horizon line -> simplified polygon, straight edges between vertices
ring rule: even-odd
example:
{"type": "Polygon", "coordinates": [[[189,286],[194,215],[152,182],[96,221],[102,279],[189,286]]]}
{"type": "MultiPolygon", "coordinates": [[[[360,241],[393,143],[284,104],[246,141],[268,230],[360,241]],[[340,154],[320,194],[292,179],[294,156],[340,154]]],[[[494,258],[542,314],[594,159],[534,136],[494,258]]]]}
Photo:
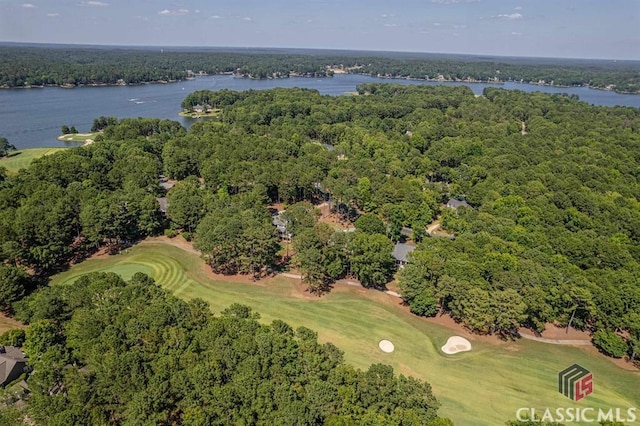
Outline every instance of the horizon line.
{"type": "Polygon", "coordinates": [[[363,52],[367,53],[390,54],[436,55],[453,56],[465,56],[474,57],[478,59],[485,57],[489,60],[495,58],[503,58],[561,60],[567,60],[615,62],[638,62],[640,66],[640,59],[600,58],[540,56],[508,55],[481,53],[443,52],[434,52],[403,50],[381,50],[365,49],[305,47],[294,47],[272,46],[268,47],[252,46],[225,46],[203,45],[130,45],[86,43],[31,42],[29,41],[22,41],[0,40],[0,45],[14,44],[23,45],[61,46],[74,48],[87,47],[130,49],[142,49],[146,50],[157,49],[217,49],[240,50],[300,50],[321,52],[332,51],[351,53],[358,53],[363,52]]]}

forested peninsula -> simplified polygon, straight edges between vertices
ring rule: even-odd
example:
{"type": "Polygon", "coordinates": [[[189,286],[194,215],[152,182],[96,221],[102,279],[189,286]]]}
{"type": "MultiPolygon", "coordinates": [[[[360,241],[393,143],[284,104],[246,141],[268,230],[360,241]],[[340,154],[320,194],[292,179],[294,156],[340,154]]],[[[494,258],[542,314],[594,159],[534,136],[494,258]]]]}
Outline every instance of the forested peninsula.
{"type": "Polygon", "coordinates": [[[192,78],[205,74],[233,74],[238,77],[255,79],[301,77],[329,77],[337,73],[354,73],[372,76],[439,81],[455,81],[500,83],[510,81],[566,87],[587,87],[610,90],[622,93],[640,93],[640,63],[633,61],[582,60],[539,58],[478,57],[455,55],[408,53],[270,49],[244,49],[170,48],[166,49],[51,45],[5,44],[0,46],[0,88],[58,86],[65,87],[164,83],[192,78]]]}

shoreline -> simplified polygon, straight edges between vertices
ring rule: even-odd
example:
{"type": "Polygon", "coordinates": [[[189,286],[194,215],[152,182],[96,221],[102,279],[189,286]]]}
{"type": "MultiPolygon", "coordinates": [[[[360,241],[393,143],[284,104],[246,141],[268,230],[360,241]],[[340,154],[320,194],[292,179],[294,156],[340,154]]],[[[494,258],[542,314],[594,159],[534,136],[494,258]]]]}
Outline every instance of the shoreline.
{"type": "MultiPolygon", "coordinates": [[[[581,88],[605,91],[623,95],[631,95],[640,96],[640,90],[636,92],[632,92],[618,91],[614,89],[606,87],[599,87],[586,84],[578,86],[569,86],[556,84],[535,82],[533,81],[528,82],[515,80],[481,80],[426,78],[392,75],[373,75],[370,73],[348,72],[334,74],[341,75],[359,75],[374,78],[378,78],[392,80],[400,80],[421,81],[435,83],[462,83],[496,85],[503,85],[508,83],[565,89],[581,88]]],[[[114,83],[101,83],[77,85],[53,85],[55,84],[43,85],[11,86],[4,85],[0,86],[0,89],[10,90],[17,89],[33,89],[56,88],[72,89],[81,88],[114,87],[128,87],[141,86],[151,84],[169,84],[195,80],[191,76],[190,78],[171,80],[158,80],[134,83],[126,83],[122,82],[114,83]]],[[[332,78],[336,75],[317,75],[313,76],[305,75],[284,75],[273,77],[258,78],[248,75],[237,75],[223,72],[221,73],[212,73],[203,76],[212,76],[233,75],[233,78],[255,80],[257,81],[266,80],[296,78],[306,79],[313,78],[332,78]]]]}

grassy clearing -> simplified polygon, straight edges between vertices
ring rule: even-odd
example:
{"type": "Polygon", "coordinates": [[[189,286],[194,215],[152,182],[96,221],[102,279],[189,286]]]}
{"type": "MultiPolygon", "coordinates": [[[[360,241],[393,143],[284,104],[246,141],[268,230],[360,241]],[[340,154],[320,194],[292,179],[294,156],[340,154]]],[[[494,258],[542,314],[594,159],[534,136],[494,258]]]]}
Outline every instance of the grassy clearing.
{"type": "Polygon", "coordinates": [[[344,351],[347,361],[360,368],[379,362],[390,364],[397,371],[429,381],[442,405],[440,413],[461,425],[499,425],[514,417],[518,407],[534,407],[538,409],[562,407],[592,407],[599,408],[640,406],[640,389],[637,385],[640,374],[623,370],[604,358],[587,353],[582,349],[525,341],[504,343],[471,335],[472,351],[452,356],[443,355],[439,349],[453,332],[446,328],[409,314],[398,305],[398,300],[382,293],[344,286],[322,298],[312,297],[300,291],[297,281],[280,277],[253,284],[223,282],[210,278],[199,257],[172,246],[157,244],[143,244],[133,248],[130,253],[86,261],[52,278],[53,285],[69,283],[82,274],[95,271],[113,271],[128,278],[138,271],[150,274],[159,284],[185,299],[199,297],[209,302],[216,313],[235,302],[249,305],[259,312],[266,323],[279,317],[295,327],[303,325],[318,331],[320,341],[331,341],[344,351]],[[575,404],[556,391],[557,372],[574,363],[581,364],[594,373],[595,393],[575,404]],[[382,353],[377,346],[380,339],[390,339],[397,349],[391,354],[382,353]]]}
{"type": "Polygon", "coordinates": [[[11,151],[9,157],[3,158],[0,159],[0,167],[5,167],[9,174],[16,174],[21,169],[25,169],[30,165],[33,160],[46,155],[49,155],[68,148],[61,147],[57,148],[34,148],[15,151],[11,151]]]}
{"type": "Polygon", "coordinates": [[[71,142],[85,142],[89,140],[93,141],[96,136],[100,134],[100,132],[94,132],[90,133],[86,133],[68,134],[61,135],[56,138],[60,141],[71,142]]]}

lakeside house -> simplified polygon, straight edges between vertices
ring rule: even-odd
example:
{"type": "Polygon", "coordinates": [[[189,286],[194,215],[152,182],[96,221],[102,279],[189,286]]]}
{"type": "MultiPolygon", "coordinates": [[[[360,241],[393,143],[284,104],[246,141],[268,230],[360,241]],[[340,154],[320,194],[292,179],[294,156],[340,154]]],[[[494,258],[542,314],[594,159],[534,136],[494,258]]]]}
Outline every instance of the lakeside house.
{"type": "Polygon", "coordinates": [[[408,263],[408,255],[417,248],[414,246],[403,243],[397,243],[394,247],[392,255],[394,256],[396,266],[401,269],[408,263]]]}
{"type": "Polygon", "coordinates": [[[0,387],[3,387],[20,377],[24,373],[28,370],[27,364],[28,359],[25,353],[20,350],[19,348],[11,346],[4,346],[0,345],[0,387]]]}
{"type": "Polygon", "coordinates": [[[466,201],[462,200],[453,199],[449,199],[446,205],[447,208],[450,208],[455,210],[460,207],[471,208],[471,207],[466,201]]]}

